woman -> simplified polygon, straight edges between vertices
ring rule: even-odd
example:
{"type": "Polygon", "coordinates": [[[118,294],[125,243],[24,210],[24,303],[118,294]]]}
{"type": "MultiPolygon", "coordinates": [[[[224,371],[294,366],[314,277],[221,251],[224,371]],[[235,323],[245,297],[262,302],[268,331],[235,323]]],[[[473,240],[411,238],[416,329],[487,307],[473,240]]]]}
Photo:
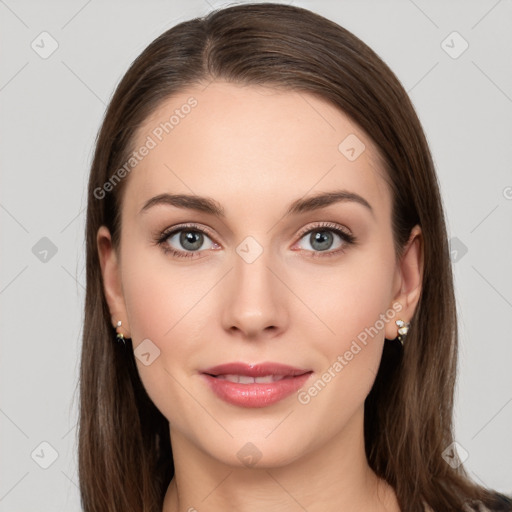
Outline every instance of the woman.
{"type": "Polygon", "coordinates": [[[155,40],[132,65],[117,88],[100,131],[90,177],[87,222],[87,284],[81,377],[79,472],[84,511],[346,510],[395,511],[511,510],[511,500],[471,483],[457,458],[452,431],[453,396],[457,355],[457,325],[449,253],[439,190],[428,146],[410,100],[395,76],[371,49],[345,29],[305,9],[275,4],[233,6],[174,27],[155,40]]]}

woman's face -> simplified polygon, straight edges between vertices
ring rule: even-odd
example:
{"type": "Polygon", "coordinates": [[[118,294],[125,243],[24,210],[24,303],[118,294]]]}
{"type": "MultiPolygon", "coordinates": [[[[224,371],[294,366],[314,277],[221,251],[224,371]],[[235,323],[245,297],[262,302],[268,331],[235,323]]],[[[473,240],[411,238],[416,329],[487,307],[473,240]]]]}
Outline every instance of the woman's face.
{"type": "Polygon", "coordinates": [[[207,86],[192,88],[167,100],[141,127],[135,144],[137,164],[129,173],[123,198],[120,255],[109,250],[108,231],[103,227],[98,235],[106,292],[113,319],[123,321],[122,333],[132,338],[139,374],[151,399],[169,421],[174,451],[183,445],[231,465],[279,466],[362,432],[363,407],[378,370],[385,338],[396,338],[395,319],[411,319],[420,282],[418,243],[411,244],[402,261],[395,260],[391,223],[391,197],[376,149],[367,135],[346,116],[325,101],[306,93],[279,92],[269,88],[214,82],[207,86]],[[297,369],[293,377],[289,368],[281,372],[270,366],[261,368],[262,384],[250,378],[251,365],[274,363],[297,369]],[[241,368],[211,369],[226,363],[243,363],[241,368]],[[227,374],[246,374],[235,384],[227,374]],[[164,195],[191,196],[180,201],[164,195]],[[328,193],[327,200],[312,198],[328,193]]]}

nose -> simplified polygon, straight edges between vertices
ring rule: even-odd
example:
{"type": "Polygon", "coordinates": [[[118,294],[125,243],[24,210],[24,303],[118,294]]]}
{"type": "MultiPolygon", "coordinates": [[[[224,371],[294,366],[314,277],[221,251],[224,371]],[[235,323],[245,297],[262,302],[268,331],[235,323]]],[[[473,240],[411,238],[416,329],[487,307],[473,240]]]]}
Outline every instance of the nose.
{"type": "Polygon", "coordinates": [[[276,271],[269,258],[267,252],[263,252],[255,261],[249,263],[235,253],[234,260],[234,270],[230,272],[229,283],[224,289],[223,326],[227,331],[244,339],[252,340],[275,337],[287,328],[288,314],[286,291],[283,285],[275,275],[276,271]]]}

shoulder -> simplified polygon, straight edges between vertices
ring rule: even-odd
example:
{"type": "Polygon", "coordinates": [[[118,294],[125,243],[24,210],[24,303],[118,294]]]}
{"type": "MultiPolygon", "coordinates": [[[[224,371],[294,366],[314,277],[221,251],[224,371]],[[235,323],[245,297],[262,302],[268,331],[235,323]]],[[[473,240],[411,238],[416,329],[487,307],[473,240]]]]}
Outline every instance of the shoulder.
{"type": "Polygon", "coordinates": [[[490,502],[484,503],[480,501],[475,501],[469,502],[465,505],[464,512],[512,512],[512,496],[508,496],[500,493],[493,493],[492,503],[490,502]]]}

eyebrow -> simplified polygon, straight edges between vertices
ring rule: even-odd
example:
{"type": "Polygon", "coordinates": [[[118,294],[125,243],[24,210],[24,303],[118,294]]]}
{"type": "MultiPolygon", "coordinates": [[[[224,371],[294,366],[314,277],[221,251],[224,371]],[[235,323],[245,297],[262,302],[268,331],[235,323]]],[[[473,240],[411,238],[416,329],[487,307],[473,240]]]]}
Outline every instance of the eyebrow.
{"type": "MultiPolygon", "coordinates": [[[[198,211],[216,216],[220,218],[225,218],[225,210],[218,202],[211,198],[185,194],[174,194],[162,193],[148,200],[141,209],[140,215],[156,205],[166,205],[198,211]]],[[[374,215],[373,209],[369,202],[361,196],[355,193],[345,190],[338,190],[329,192],[319,193],[313,196],[306,198],[301,198],[292,202],[284,216],[287,216],[317,210],[339,202],[354,202],[363,206],[369,210],[372,215],[374,215]]]]}

